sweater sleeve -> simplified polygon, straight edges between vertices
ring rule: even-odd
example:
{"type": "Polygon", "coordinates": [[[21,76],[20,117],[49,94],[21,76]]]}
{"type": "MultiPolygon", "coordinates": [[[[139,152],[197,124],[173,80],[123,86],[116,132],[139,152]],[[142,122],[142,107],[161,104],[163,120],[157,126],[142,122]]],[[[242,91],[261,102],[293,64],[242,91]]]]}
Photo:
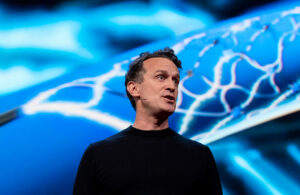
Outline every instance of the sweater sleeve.
{"type": "Polygon", "coordinates": [[[73,195],[90,195],[99,194],[99,190],[96,167],[95,159],[94,158],[92,145],[90,145],[86,150],[84,154],[81,159],[73,189],[73,195]]]}
{"type": "Polygon", "coordinates": [[[207,177],[206,184],[206,188],[207,186],[206,193],[206,194],[211,195],[221,195],[223,194],[219,176],[215,160],[211,151],[207,146],[208,151],[208,155],[207,160],[208,158],[207,166],[206,179],[207,177]]]}

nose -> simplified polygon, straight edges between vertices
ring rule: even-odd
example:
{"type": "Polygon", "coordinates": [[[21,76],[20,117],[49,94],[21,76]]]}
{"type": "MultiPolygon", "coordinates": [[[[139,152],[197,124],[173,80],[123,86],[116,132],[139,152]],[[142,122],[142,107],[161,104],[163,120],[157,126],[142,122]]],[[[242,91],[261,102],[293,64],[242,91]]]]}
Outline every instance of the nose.
{"type": "Polygon", "coordinates": [[[176,88],[177,88],[177,84],[175,83],[173,79],[168,79],[167,90],[169,90],[171,92],[175,92],[176,88]]]}

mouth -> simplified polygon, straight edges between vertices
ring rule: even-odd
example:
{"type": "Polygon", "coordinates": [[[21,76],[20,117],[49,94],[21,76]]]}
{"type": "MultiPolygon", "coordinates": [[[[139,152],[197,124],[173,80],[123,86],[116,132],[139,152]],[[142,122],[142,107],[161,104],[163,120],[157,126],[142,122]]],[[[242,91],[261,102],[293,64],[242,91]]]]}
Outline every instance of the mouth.
{"type": "Polygon", "coordinates": [[[167,100],[168,103],[174,103],[175,101],[175,97],[171,95],[166,95],[162,97],[166,100],[167,100]]]}

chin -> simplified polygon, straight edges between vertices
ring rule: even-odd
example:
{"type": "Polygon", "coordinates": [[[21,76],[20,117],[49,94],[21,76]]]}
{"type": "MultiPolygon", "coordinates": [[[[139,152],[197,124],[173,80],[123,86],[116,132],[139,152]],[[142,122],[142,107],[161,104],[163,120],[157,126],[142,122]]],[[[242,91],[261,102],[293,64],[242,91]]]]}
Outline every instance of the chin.
{"type": "Polygon", "coordinates": [[[175,112],[176,106],[177,105],[169,104],[162,104],[158,106],[157,109],[157,113],[160,113],[164,115],[168,115],[169,116],[175,112]]]}
{"type": "Polygon", "coordinates": [[[164,111],[170,114],[170,115],[174,113],[175,111],[175,107],[170,108],[169,106],[169,108],[165,108],[164,111]]]}

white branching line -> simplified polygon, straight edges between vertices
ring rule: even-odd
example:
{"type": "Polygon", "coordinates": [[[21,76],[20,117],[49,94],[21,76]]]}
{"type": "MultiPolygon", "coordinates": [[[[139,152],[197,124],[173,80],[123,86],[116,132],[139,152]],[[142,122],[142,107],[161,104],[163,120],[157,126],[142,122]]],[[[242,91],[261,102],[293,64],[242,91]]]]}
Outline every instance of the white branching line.
{"type": "Polygon", "coordinates": [[[86,118],[97,122],[101,124],[107,125],[119,130],[120,130],[131,124],[130,122],[121,119],[111,115],[108,113],[104,113],[90,107],[97,105],[101,100],[103,96],[105,89],[104,84],[113,78],[124,75],[125,71],[120,67],[124,64],[128,62],[126,61],[114,64],[113,69],[106,73],[96,77],[79,79],[59,86],[41,93],[24,105],[22,109],[25,114],[33,114],[42,112],[57,113],[68,116],[73,116],[86,118]],[[92,88],[93,92],[93,98],[86,102],[55,101],[48,101],[50,97],[54,95],[59,91],[68,88],[73,87],[77,87],[81,86],[92,88]]]}

